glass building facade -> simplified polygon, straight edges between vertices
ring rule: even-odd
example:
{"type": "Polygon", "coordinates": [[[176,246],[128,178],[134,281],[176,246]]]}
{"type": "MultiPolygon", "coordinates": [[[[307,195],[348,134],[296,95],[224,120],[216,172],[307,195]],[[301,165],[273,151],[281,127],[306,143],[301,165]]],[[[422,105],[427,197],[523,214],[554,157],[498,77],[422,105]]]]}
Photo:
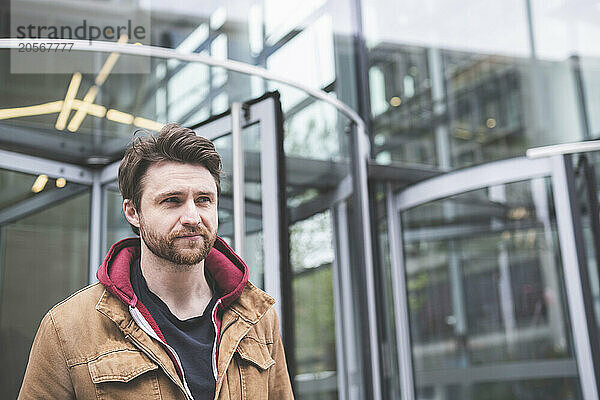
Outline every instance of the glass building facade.
{"type": "Polygon", "coordinates": [[[156,1],[66,1],[13,0],[0,10],[0,68],[0,398],[16,397],[39,321],[51,306],[95,279],[95,271],[112,242],[132,235],[122,213],[116,175],[119,160],[137,128],[155,132],[166,122],[178,122],[213,140],[224,161],[218,233],[248,261],[252,281],[276,298],[295,396],[300,399],[498,400],[503,399],[596,400],[600,391],[600,253],[599,169],[600,165],[600,45],[598,41],[600,6],[592,0],[424,1],[357,0],[160,2],[156,1]],[[14,60],[33,52],[33,41],[13,40],[15,20],[43,26],[79,23],[86,18],[106,25],[123,16],[145,23],[147,35],[139,47],[129,36],[110,43],[76,44],[68,51],[47,51],[35,61],[19,64],[14,60]]]}

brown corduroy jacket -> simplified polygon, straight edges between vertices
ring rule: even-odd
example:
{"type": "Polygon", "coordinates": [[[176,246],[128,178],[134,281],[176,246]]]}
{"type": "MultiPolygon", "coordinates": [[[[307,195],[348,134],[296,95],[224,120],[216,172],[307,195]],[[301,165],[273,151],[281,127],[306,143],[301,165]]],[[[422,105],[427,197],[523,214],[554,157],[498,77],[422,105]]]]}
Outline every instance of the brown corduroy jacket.
{"type": "MultiPolygon", "coordinates": [[[[84,288],[50,310],[43,319],[33,344],[19,399],[192,399],[176,356],[165,343],[154,322],[129,288],[110,284],[127,274],[112,274],[106,268],[107,275],[98,274],[101,283],[84,288]]],[[[239,291],[228,299],[222,297],[219,306],[213,312],[215,326],[218,334],[214,354],[213,366],[216,378],[215,399],[223,400],[244,399],[293,399],[276,313],[273,307],[274,299],[247,281],[247,272],[245,278],[221,281],[239,291]]],[[[124,256],[122,250],[133,247],[129,241],[108,255],[105,264],[120,263],[123,267],[131,257],[136,256],[135,250],[124,256]]],[[[213,268],[223,268],[230,249],[219,244],[213,268]]],[[[215,274],[219,284],[219,270],[215,274]]]]}

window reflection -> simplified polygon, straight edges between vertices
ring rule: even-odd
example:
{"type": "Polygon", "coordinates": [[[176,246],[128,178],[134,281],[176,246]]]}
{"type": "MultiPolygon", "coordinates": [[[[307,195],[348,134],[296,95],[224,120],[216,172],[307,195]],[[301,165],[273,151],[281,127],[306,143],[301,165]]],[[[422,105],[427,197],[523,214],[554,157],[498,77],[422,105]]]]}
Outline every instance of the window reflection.
{"type": "Polygon", "coordinates": [[[416,207],[403,213],[407,284],[414,370],[420,399],[436,398],[432,393],[444,392],[455,393],[453,387],[458,385],[457,394],[449,398],[479,399],[483,388],[491,388],[487,393],[488,399],[521,398],[540,398],[530,388],[536,387],[542,392],[565,393],[563,399],[577,398],[577,373],[571,342],[569,322],[563,288],[560,257],[549,181],[538,179],[495,186],[455,196],[416,207]],[[564,379],[553,380],[552,367],[558,362],[562,366],[564,379]],[[522,368],[522,382],[511,382],[513,368],[522,368]],[[536,381],[542,371],[547,371],[548,379],[536,381]],[[493,388],[482,382],[489,380],[499,381],[493,388]],[[536,375],[531,375],[526,369],[536,367],[536,375]]]}
{"type": "MultiPolygon", "coordinates": [[[[30,213],[4,224],[0,223],[0,371],[0,398],[16,398],[22,380],[33,339],[43,315],[55,304],[87,284],[88,280],[89,194],[84,189],[83,194],[71,196],[57,201],[45,196],[43,191],[37,194],[38,203],[29,203],[30,213]]],[[[1,191],[0,198],[5,218],[12,208],[4,201],[18,193],[18,200],[12,200],[10,206],[23,205],[31,193],[31,184],[35,181],[36,176],[0,170],[0,182],[14,183],[10,191],[1,191]]]]}
{"type": "Polygon", "coordinates": [[[484,1],[466,1],[460,5],[434,0],[425,7],[417,1],[395,3],[384,0],[366,0],[364,21],[369,63],[369,78],[376,158],[381,163],[408,163],[433,165],[444,169],[453,169],[521,155],[530,147],[590,139],[598,136],[597,99],[597,59],[600,47],[588,40],[598,28],[598,22],[588,17],[597,13],[597,6],[589,0],[577,3],[510,0],[506,2],[484,1]]]}
{"type": "Polygon", "coordinates": [[[296,223],[290,227],[290,255],[294,276],[293,280],[297,371],[295,379],[298,386],[298,396],[303,399],[337,399],[335,327],[333,304],[333,287],[332,264],[334,256],[332,245],[332,226],[330,214],[328,211],[296,223]]]}

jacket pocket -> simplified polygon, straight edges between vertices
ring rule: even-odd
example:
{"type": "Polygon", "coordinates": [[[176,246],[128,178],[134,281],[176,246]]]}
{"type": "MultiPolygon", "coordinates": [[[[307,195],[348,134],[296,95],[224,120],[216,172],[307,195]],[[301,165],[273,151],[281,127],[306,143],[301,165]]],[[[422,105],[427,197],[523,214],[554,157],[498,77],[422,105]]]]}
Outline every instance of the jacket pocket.
{"type": "Polygon", "coordinates": [[[270,368],[276,363],[271,356],[267,345],[245,337],[240,343],[236,351],[238,360],[237,361],[241,386],[241,399],[250,399],[255,400],[268,399],[269,378],[270,368]]]}
{"type": "Polygon", "coordinates": [[[95,384],[109,381],[128,382],[137,377],[151,370],[155,370],[159,367],[150,361],[145,355],[138,351],[130,350],[121,350],[102,355],[94,360],[89,362],[88,366],[92,380],[95,384]]]}
{"type": "Polygon", "coordinates": [[[270,368],[275,363],[270,354],[267,345],[252,339],[244,338],[239,345],[237,351],[241,359],[256,366],[260,370],[264,371],[270,368]]]}
{"type": "Polygon", "coordinates": [[[139,398],[160,399],[160,392],[156,370],[159,368],[141,352],[134,350],[120,350],[102,355],[92,361],[88,362],[88,367],[91,379],[95,386],[97,399],[139,398]]]}

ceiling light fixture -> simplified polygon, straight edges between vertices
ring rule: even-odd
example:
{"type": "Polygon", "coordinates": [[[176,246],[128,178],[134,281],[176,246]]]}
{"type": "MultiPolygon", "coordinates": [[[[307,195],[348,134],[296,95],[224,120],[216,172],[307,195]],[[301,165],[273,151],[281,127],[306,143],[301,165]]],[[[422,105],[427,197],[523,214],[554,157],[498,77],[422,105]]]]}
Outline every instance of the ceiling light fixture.
{"type": "Polygon", "coordinates": [[[62,188],[66,186],[66,179],[61,177],[62,178],[58,178],[55,183],[57,188],[62,188]]]}
{"type": "Polygon", "coordinates": [[[79,88],[82,76],[79,72],[73,73],[73,75],[63,102],[61,110],[56,122],[55,126],[57,130],[64,130],[69,116],[72,108],[73,101],[76,95],[79,88]]]}
{"type": "Polygon", "coordinates": [[[106,118],[112,121],[118,122],[124,124],[128,124],[126,125],[132,124],[134,120],[134,116],[130,114],[119,111],[114,109],[110,109],[106,114],[106,118]]]}
{"type": "Polygon", "coordinates": [[[164,124],[151,120],[145,118],[137,117],[135,117],[133,123],[134,125],[141,128],[150,130],[155,131],[157,132],[161,130],[164,125],[164,124]]]}
{"type": "MultiPolygon", "coordinates": [[[[100,87],[105,82],[121,54],[112,52],[108,57],[101,69],[95,80],[95,84],[89,89],[84,98],[83,102],[87,104],[82,104],[74,116],[69,123],[67,129],[72,132],[76,132],[85,118],[88,112],[89,105],[93,103],[100,87]]],[[[122,35],[119,39],[117,43],[126,43],[128,39],[128,35],[122,35]]]]}
{"type": "Polygon", "coordinates": [[[44,188],[48,180],[48,176],[43,174],[37,177],[34,183],[31,188],[32,192],[37,193],[41,192],[44,188]]]}
{"type": "Polygon", "coordinates": [[[88,91],[85,96],[83,100],[80,104],[77,111],[69,123],[67,129],[72,132],[76,132],[79,128],[85,117],[87,115],[89,106],[93,103],[97,95],[99,89],[97,85],[93,85],[88,91]]]}
{"type": "Polygon", "coordinates": [[[14,108],[0,109],[0,120],[14,118],[55,113],[60,111],[62,107],[63,101],[62,100],[31,106],[20,107],[14,108]]]}
{"type": "MultiPolygon", "coordinates": [[[[106,114],[106,107],[96,104],[88,104],[87,107],[87,113],[93,116],[99,117],[100,118],[104,118],[106,114]]],[[[73,109],[78,110],[84,103],[83,101],[75,99],[74,101],[73,99],[73,109]]]]}

